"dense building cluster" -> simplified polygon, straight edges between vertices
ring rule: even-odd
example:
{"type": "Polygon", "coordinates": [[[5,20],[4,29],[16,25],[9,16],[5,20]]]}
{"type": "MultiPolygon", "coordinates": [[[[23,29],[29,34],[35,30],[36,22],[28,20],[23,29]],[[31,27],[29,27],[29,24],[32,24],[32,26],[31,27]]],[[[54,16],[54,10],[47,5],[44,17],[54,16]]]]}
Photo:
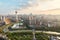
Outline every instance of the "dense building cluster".
{"type": "Polygon", "coordinates": [[[21,22],[19,21],[24,20],[24,23],[30,25],[34,25],[38,27],[54,27],[58,26],[59,28],[60,24],[60,15],[31,15],[33,14],[28,15],[24,14],[26,15],[12,15],[0,16],[0,20],[1,22],[0,23],[4,22],[3,23],[5,22],[5,24],[10,24],[12,22],[17,22],[15,21],[21,22]],[[17,16],[17,17],[16,18],[16,16],[17,16]]]}

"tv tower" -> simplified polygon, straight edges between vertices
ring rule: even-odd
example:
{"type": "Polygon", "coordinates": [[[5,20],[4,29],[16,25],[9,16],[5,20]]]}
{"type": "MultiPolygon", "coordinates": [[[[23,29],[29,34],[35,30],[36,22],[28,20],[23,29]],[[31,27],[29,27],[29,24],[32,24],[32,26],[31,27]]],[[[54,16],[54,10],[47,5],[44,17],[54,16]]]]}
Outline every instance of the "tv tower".
{"type": "Polygon", "coordinates": [[[16,20],[18,23],[18,17],[17,13],[19,12],[15,11],[16,16],[16,20]]]}

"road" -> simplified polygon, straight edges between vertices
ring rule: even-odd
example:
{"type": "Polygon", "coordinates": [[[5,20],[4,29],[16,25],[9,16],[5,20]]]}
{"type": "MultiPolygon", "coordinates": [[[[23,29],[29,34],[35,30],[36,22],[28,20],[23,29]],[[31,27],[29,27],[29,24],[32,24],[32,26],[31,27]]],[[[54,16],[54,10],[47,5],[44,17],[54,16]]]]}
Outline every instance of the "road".
{"type": "MultiPolygon", "coordinates": [[[[38,30],[34,31],[37,33],[41,33],[42,32],[48,34],[59,35],[60,35],[60,33],[58,32],[46,31],[36,31],[38,30]]],[[[11,33],[16,32],[32,32],[32,30],[19,30],[15,31],[7,31],[11,33]]]]}

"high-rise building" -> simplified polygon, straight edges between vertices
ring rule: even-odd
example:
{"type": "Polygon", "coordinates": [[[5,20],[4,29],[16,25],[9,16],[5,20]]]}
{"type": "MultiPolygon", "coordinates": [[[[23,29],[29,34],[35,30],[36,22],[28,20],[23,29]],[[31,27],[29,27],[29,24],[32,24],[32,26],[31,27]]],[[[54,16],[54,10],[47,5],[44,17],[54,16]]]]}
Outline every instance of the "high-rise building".
{"type": "Polygon", "coordinates": [[[31,14],[30,16],[29,14],[29,24],[32,25],[36,25],[36,17],[35,16],[31,14]]]}

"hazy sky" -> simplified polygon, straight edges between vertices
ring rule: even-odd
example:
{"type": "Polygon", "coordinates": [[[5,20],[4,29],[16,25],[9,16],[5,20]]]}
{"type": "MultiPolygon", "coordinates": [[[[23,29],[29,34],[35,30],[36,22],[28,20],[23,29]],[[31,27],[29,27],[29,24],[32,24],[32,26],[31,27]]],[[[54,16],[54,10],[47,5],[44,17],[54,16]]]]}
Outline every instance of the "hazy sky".
{"type": "Polygon", "coordinates": [[[25,1],[21,0],[0,0],[0,14],[7,14],[13,11],[14,10],[18,9],[23,6],[23,4],[27,1],[23,0],[25,1]]]}
{"type": "MultiPolygon", "coordinates": [[[[50,11],[47,13],[47,11],[46,10],[60,9],[60,0],[30,0],[28,2],[29,5],[21,10],[19,10],[19,13],[33,13],[33,14],[40,14],[40,13],[50,14],[51,13],[51,14],[55,14],[55,13],[53,13],[53,11],[50,11]],[[40,11],[44,11],[44,12],[40,12],[40,11]],[[46,11],[46,12],[45,12],[46,11]]],[[[60,13],[58,10],[57,12],[59,12],[60,13]]],[[[58,13],[56,13],[57,15],[58,13]]],[[[55,12],[55,11],[54,11],[55,12]]]]}
{"type": "Polygon", "coordinates": [[[55,9],[60,8],[60,0],[0,0],[0,14],[6,14],[11,13],[12,14],[14,10],[19,10],[20,13],[29,13],[33,12],[33,14],[36,10],[37,11],[41,10],[39,11],[44,10],[55,9]]]}

